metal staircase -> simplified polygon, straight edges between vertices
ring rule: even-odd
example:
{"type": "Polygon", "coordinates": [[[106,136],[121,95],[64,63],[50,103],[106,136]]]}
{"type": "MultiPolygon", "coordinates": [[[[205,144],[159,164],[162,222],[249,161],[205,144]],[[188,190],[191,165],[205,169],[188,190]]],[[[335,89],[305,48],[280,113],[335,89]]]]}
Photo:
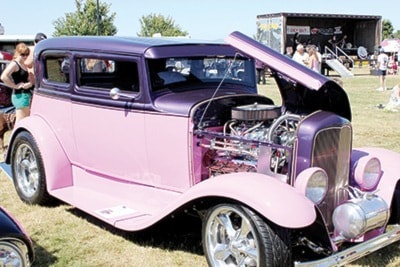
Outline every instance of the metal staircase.
{"type": "Polygon", "coordinates": [[[328,66],[335,71],[342,77],[353,77],[353,73],[346,68],[338,59],[326,59],[325,61],[328,66]]]}
{"type": "Polygon", "coordinates": [[[337,47],[336,46],[336,51],[333,51],[327,47],[325,47],[325,55],[329,55],[329,57],[325,59],[325,63],[333,70],[337,72],[341,77],[352,77],[354,76],[352,72],[343,64],[343,61],[339,55],[339,54],[345,57],[351,64],[351,66],[354,66],[354,60],[341,49],[337,47]]]}

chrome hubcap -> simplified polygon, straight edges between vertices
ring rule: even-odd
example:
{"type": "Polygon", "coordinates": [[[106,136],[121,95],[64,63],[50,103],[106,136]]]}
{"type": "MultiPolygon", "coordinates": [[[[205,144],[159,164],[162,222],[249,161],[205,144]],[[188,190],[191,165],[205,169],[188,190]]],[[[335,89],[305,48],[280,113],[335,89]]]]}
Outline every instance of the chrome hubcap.
{"type": "Polygon", "coordinates": [[[255,235],[255,231],[249,221],[242,212],[231,207],[228,206],[224,207],[220,207],[213,211],[206,225],[206,240],[209,254],[213,266],[244,266],[248,267],[253,266],[258,266],[259,256],[257,241],[255,235]]]}
{"type": "Polygon", "coordinates": [[[23,194],[27,197],[31,197],[35,194],[37,190],[39,185],[39,181],[38,177],[39,177],[36,158],[31,148],[25,144],[21,144],[17,149],[14,161],[14,165],[16,177],[13,178],[16,179],[19,188],[23,194]]]}

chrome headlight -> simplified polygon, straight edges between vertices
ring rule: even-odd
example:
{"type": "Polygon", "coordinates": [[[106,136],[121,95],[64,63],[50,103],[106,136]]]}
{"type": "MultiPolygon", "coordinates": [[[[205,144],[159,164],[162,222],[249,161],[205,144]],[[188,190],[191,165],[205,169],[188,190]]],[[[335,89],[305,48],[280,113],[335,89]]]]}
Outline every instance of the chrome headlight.
{"type": "Polygon", "coordinates": [[[317,167],[313,167],[305,170],[300,173],[297,178],[295,184],[295,188],[316,204],[319,204],[324,198],[327,192],[328,186],[328,178],[326,172],[322,169],[317,167]]]}
{"type": "Polygon", "coordinates": [[[378,158],[369,156],[366,156],[359,159],[356,163],[354,171],[354,178],[356,182],[362,189],[369,190],[374,189],[377,185],[380,179],[382,172],[381,168],[381,164],[378,158]]]}
{"type": "MultiPolygon", "coordinates": [[[[18,246],[13,243],[14,242],[4,241],[0,241],[0,265],[3,266],[27,266],[27,262],[29,262],[27,259],[27,252],[22,249],[18,246]]],[[[22,243],[21,246],[23,246],[22,243]]]]}

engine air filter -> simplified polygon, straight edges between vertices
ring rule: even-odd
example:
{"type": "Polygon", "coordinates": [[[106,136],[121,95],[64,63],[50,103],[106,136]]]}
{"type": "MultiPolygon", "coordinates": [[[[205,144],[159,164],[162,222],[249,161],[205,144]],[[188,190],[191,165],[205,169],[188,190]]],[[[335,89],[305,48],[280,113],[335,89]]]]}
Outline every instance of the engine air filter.
{"type": "Polygon", "coordinates": [[[232,108],[231,113],[232,119],[234,119],[244,121],[261,121],[265,120],[274,119],[280,116],[281,112],[281,110],[280,106],[263,104],[254,103],[255,104],[234,107],[232,108]]]}

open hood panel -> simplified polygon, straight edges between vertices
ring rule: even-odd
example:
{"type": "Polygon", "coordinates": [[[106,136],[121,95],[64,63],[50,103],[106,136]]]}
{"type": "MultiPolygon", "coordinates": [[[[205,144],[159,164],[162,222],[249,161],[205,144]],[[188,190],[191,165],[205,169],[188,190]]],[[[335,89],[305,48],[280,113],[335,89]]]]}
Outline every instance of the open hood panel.
{"type": "Polygon", "coordinates": [[[284,55],[239,32],[233,32],[224,40],[239,51],[239,52],[257,60],[269,68],[279,87],[282,97],[283,105],[286,110],[296,113],[307,113],[319,110],[323,110],[332,112],[351,120],[351,111],[349,101],[346,92],[337,83],[326,77],[296,62],[290,58],[284,55]]]}

